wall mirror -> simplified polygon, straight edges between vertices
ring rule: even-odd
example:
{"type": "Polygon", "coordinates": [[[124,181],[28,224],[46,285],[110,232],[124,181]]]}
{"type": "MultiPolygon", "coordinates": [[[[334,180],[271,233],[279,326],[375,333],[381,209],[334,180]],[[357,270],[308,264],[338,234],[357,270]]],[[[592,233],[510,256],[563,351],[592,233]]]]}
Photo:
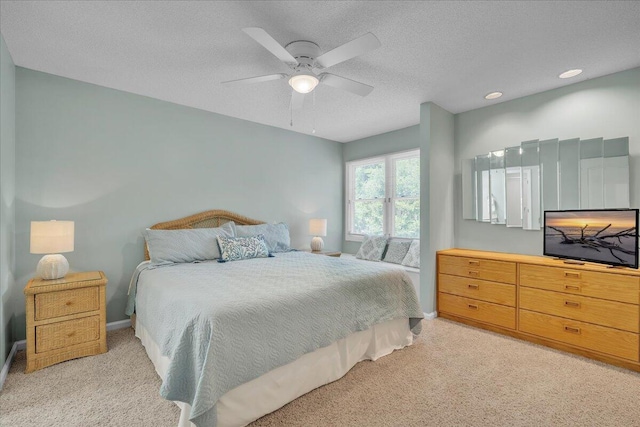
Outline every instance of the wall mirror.
{"type": "Polygon", "coordinates": [[[629,137],[608,139],[600,138],[583,139],[577,138],[561,140],[553,139],[524,141],[520,145],[494,151],[464,160],[462,166],[462,195],[463,218],[511,227],[520,227],[526,230],[541,230],[544,210],[555,210],[615,208],[628,208],[630,203],[629,168],[629,137]]]}
{"type": "Polygon", "coordinates": [[[521,196],[522,192],[521,181],[521,146],[511,147],[505,149],[505,162],[506,184],[506,201],[507,205],[506,212],[506,223],[507,227],[522,227],[522,207],[521,196]]]}
{"type": "Polygon", "coordinates": [[[489,180],[490,166],[490,154],[480,155],[475,157],[475,179],[476,185],[475,189],[476,193],[476,220],[483,222],[490,222],[490,214],[491,210],[490,205],[490,184],[489,180]]]}
{"type": "Polygon", "coordinates": [[[506,194],[505,165],[504,150],[490,152],[490,210],[490,222],[493,224],[506,224],[506,194]]]}

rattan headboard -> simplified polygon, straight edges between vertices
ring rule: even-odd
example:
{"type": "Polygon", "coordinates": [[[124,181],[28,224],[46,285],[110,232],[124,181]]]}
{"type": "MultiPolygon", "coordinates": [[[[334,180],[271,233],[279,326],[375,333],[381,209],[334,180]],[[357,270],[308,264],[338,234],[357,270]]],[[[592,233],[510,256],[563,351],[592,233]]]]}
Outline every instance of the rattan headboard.
{"type": "MultiPolygon", "coordinates": [[[[215,228],[227,222],[232,221],[239,225],[254,225],[263,224],[263,221],[256,220],[225,210],[210,210],[186,217],[156,224],[148,228],[155,229],[173,230],[180,229],[207,228],[215,228]]],[[[146,243],[144,249],[145,260],[150,260],[146,243]]]]}

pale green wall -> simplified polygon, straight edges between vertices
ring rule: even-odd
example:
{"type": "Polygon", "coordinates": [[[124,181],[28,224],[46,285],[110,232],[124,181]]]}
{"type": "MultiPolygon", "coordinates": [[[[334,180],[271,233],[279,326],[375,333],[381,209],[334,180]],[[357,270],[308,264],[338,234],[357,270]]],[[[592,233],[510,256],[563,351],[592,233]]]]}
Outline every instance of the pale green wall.
{"type": "MultiPolygon", "coordinates": [[[[596,137],[612,138],[628,136],[630,145],[630,181],[631,207],[640,207],[640,68],[630,70],[585,81],[560,88],[456,115],[455,120],[456,155],[456,174],[461,174],[461,161],[479,154],[516,145],[525,140],[558,138],[563,139],[579,137],[585,139],[596,137]]],[[[519,229],[462,219],[460,182],[458,178],[456,189],[455,241],[456,247],[471,248],[538,255],[542,254],[542,232],[519,229]]]]}
{"type": "MultiPolygon", "coordinates": [[[[129,281],[135,267],[143,258],[142,229],[153,224],[210,209],[221,208],[266,221],[285,221],[290,225],[293,247],[309,247],[308,218],[327,217],[329,228],[325,240],[327,248],[340,248],[343,238],[343,181],[342,144],[335,142],[59,77],[18,67],[16,73],[17,94],[16,231],[17,279],[12,303],[17,307],[25,307],[21,289],[34,272],[40,255],[29,255],[29,225],[32,220],[58,219],[75,221],[75,251],[66,255],[73,270],[104,270],[108,278],[108,322],[123,319],[129,281]]],[[[25,337],[23,323],[16,326],[18,339],[25,337]]]]}
{"type": "MultiPolygon", "coordinates": [[[[419,148],[420,144],[419,137],[419,125],[413,126],[357,140],[349,142],[343,145],[343,154],[344,162],[382,155],[419,148]]],[[[360,246],[360,242],[352,242],[344,240],[342,247],[342,252],[355,254],[360,246]]],[[[346,173],[344,166],[342,174],[346,173]]]]}
{"type": "Polygon", "coordinates": [[[15,67],[2,35],[0,33],[0,300],[0,370],[4,364],[13,342],[12,319],[16,311],[12,305],[11,296],[14,287],[15,258],[14,253],[15,205],[15,67]]]}
{"type": "Polygon", "coordinates": [[[436,311],[436,294],[435,290],[436,276],[436,251],[453,247],[454,241],[454,161],[455,157],[454,144],[454,115],[433,103],[429,102],[420,105],[420,125],[419,129],[421,157],[421,219],[420,252],[421,257],[420,266],[420,299],[422,307],[425,313],[432,313],[436,311]]]}

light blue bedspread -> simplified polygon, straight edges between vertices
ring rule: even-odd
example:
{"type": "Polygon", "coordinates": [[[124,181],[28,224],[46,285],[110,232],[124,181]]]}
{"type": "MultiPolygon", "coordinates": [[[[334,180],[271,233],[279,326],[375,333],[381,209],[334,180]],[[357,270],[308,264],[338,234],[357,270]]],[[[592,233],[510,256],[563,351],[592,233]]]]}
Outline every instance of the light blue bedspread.
{"type": "Polygon", "coordinates": [[[410,318],[410,327],[415,334],[420,333],[423,314],[410,279],[403,270],[376,263],[365,263],[300,252],[278,253],[275,257],[222,263],[212,262],[181,264],[141,271],[136,284],[134,279],[131,293],[135,300],[137,319],[146,328],[165,356],[170,356],[171,362],[160,392],[165,399],[189,403],[192,408],[190,418],[198,427],[216,425],[215,403],[226,392],[275,368],[291,362],[308,353],[325,346],[354,332],[368,329],[374,324],[402,317],[410,318]]]}

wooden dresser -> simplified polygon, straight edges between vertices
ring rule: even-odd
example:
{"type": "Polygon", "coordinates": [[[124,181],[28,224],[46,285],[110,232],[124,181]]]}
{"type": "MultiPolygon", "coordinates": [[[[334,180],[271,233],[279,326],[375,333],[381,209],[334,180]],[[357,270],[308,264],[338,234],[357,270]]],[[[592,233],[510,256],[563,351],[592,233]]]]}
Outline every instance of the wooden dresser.
{"type": "Polygon", "coordinates": [[[459,249],[448,249],[437,253],[437,310],[439,316],[617,365],[640,371],[640,271],[624,268],[610,268],[595,264],[577,265],[542,257],[459,249]]]}
{"type": "Polygon", "coordinates": [[[67,360],[107,352],[106,333],[106,287],[107,279],[102,271],[92,272],[69,273],[63,279],[45,280],[36,277],[28,283],[24,290],[26,297],[27,349],[27,373],[67,360]]]}

